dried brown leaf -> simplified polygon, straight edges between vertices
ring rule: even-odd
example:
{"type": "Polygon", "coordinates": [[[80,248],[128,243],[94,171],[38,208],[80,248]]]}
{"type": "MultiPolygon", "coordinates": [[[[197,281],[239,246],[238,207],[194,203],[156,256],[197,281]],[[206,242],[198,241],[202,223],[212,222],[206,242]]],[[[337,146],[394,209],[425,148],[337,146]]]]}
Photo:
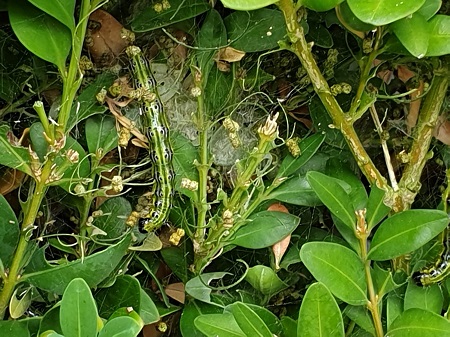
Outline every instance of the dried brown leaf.
{"type": "MultiPolygon", "coordinates": [[[[280,264],[281,260],[285,253],[289,245],[291,237],[291,233],[284,238],[272,246],[272,250],[275,258],[275,267],[277,270],[280,269],[279,262],[280,264]]],[[[268,207],[269,212],[270,211],[276,211],[280,212],[289,213],[288,209],[283,205],[280,203],[275,203],[268,207]]]]}

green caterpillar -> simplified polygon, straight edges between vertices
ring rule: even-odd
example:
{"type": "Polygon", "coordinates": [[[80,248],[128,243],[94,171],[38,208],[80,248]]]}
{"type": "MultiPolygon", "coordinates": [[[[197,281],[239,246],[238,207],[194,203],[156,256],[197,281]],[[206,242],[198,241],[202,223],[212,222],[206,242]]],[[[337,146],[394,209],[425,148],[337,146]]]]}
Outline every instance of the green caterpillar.
{"type": "Polygon", "coordinates": [[[450,247],[449,234],[450,230],[446,230],[445,236],[443,242],[443,249],[439,258],[432,267],[424,269],[420,271],[413,274],[413,279],[418,285],[427,286],[443,281],[446,277],[450,276],[450,247]]]}
{"type": "Polygon", "coordinates": [[[169,140],[169,132],[167,120],[163,110],[163,106],[158,94],[156,81],[152,73],[148,62],[138,47],[134,46],[129,46],[126,51],[131,60],[131,67],[136,90],[141,93],[140,98],[142,102],[141,110],[141,114],[144,118],[144,123],[149,141],[149,155],[153,165],[152,168],[153,182],[152,189],[149,194],[149,204],[140,215],[139,226],[144,228],[147,231],[152,231],[162,226],[166,221],[171,205],[171,200],[174,194],[173,181],[175,176],[172,163],[173,152],[169,140]]]}

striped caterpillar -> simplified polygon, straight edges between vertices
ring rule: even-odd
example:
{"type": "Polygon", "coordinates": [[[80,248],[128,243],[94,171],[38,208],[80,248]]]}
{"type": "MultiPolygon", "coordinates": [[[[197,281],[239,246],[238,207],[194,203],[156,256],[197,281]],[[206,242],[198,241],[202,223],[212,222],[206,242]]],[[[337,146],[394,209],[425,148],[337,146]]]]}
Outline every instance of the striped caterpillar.
{"type": "Polygon", "coordinates": [[[449,237],[450,231],[448,228],[444,236],[443,245],[443,249],[438,259],[432,267],[426,268],[419,271],[413,274],[413,279],[418,285],[427,286],[440,282],[450,275],[450,244],[449,237]]]}
{"type": "Polygon", "coordinates": [[[150,203],[140,213],[139,226],[144,228],[147,231],[152,231],[162,226],[166,221],[171,205],[171,201],[174,192],[173,188],[174,172],[172,164],[172,157],[173,153],[169,140],[169,132],[167,120],[163,110],[163,106],[157,91],[157,83],[152,73],[148,62],[142,54],[141,49],[135,46],[129,46],[126,51],[131,60],[131,67],[136,90],[140,92],[140,99],[142,103],[140,112],[144,119],[144,124],[149,142],[149,156],[152,163],[152,169],[153,183],[152,188],[147,195],[150,203]]]}

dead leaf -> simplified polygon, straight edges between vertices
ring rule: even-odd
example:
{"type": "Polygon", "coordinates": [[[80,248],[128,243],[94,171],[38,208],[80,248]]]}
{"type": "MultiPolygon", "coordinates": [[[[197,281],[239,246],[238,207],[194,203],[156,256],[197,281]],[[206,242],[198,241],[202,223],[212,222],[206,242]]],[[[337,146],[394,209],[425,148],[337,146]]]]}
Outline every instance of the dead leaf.
{"type": "MultiPolygon", "coordinates": [[[[274,254],[275,260],[275,269],[279,271],[280,267],[279,264],[287,249],[289,245],[291,237],[291,233],[284,238],[272,246],[272,250],[274,254]]],[[[269,212],[270,211],[276,211],[280,212],[289,213],[288,209],[283,205],[280,203],[275,203],[268,207],[269,212]]]]}
{"type": "Polygon", "coordinates": [[[411,100],[411,102],[409,106],[409,110],[406,119],[406,124],[408,129],[408,133],[410,133],[411,129],[416,125],[421,104],[421,98],[417,98],[419,97],[423,94],[424,90],[424,82],[425,81],[421,80],[419,82],[419,86],[416,91],[412,92],[410,96],[411,100]]]}
{"type": "Polygon", "coordinates": [[[223,48],[219,49],[215,59],[217,61],[236,62],[241,60],[245,55],[245,52],[236,49],[228,46],[228,47],[223,48]]]}
{"type": "Polygon", "coordinates": [[[415,73],[408,68],[408,67],[404,65],[400,65],[398,66],[397,67],[397,75],[400,80],[404,83],[405,83],[415,76],[415,73]]]}
{"type": "Polygon", "coordinates": [[[184,285],[181,281],[177,283],[173,283],[166,286],[165,291],[167,295],[168,296],[182,304],[186,303],[185,302],[185,294],[184,285]]]}
{"type": "Polygon", "coordinates": [[[3,172],[2,176],[0,178],[0,194],[5,195],[18,188],[23,182],[26,177],[26,174],[22,172],[15,169],[10,168],[6,168],[3,172]]]}
{"type": "Polygon", "coordinates": [[[87,41],[88,50],[92,57],[93,61],[101,66],[108,66],[112,64],[126,47],[130,44],[130,41],[122,36],[123,28],[122,24],[106,11],[101,10],[97,10],[92,13],[89,19],[89,32],[87,41]]]}
{"type": "Polygon", "coordinates": [[[432,135],[446,145],[450,145],[450,123],[445,116],[440,116],[438,120],[437,124],[432,135]]]}

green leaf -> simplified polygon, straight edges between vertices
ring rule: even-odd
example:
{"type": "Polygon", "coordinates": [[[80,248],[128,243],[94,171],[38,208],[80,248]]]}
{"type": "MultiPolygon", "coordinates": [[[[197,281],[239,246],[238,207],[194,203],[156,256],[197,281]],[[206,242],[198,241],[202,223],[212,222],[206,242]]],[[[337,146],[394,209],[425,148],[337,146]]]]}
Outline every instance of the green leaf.
{"type": "Polygon", "coordinates": [[[139,282],[135,277],[128,275],[122,275],[117,278],[114,284],[110,287],[102,289],[95,294],[96,302],[100,304],[98,309],[100,317],[104,318],[108,318],[118,309],[122,307],[132,307],[135,311],[139,312],[140,308],[141,288],[139,282]]]}
{"type": "Polygon", "coordinates": [[[364,266],[361,260],[353,251],[338,244],[323,242],[308,242],[302,246],[300,253],[302,261],[314,277],[318,281],[326,285],[329,290],[337,297],[347,303],[354,305],[362,305],[367,303],[367,288],[364,270],[364,266]]]}
{"type": "Polygon", "coordinates": [[[443,308],[444,299],[443,294],[441,288],[438,284],[434,284],[430,286],[424,287],[417,286],[413,282],[409,282],[406,291],[404,301],[404,311],[413,308],[417,308],[427,310],[436,314],[440,314],[443,308]]]}
{"type": "Polygon", "coordinates": [[[101,149],[100,156],[96,158],[98,161],[111,150],[117,146],[117,141],[118,137],[115,124],[115,119],[110,116],[104,115],[97,115],[93,116],[86,121],[85,131],[86,139],[88,147],[89,152],[95,154],[101,149]]]}
{"type": "Polygon", "coordinates": [[[24,290],[24,291],[19,294],[20,298],[17,298],[17,293],[19,289],[20,288],[16,288],[10,300],[9,306],[9,310],[10,316],[12,319],[16,319],[22,316],[26,311],[29,307],[32,301],[32,288],[28,288],[24,290]]]}
{"type": "Polygon", "coordinates": [[[107,235],[99,235],[98,238],[100,240],[111,240],[119,238],[127,229],[126,221],[128,217],[132,211],[132,207],[129,201],[122,197],[115,197],[105,201],[100,207],[99,210],[103,212],[103,215],[94,218],[93,225],[97,227],[107,233],[107,235]]]}
{"type": "Polygon", "coordinates": [[[283,282],[272,269],[266,266],[262,265],[257,265],[249,269],[244,279],[251,284],[253,288],[254,288],[270,298],[271,297],[282,290],[287,288],[289,286],[283,282]]]}
{"type": "Polygon", "coordinates": [[[12,145],[10,139],[12,138],[9,130],[9,126],[5,125],[0,125],[0,153],[2,154],[0,157],[0,164],[23,172],[28,175],[32,176],[32,172],[28,162],[30,162],[28,150],[24,147],[12,145]]]}
{"type": "Polygon", "coordinates": [[[386,316],[388,331],[390,327],[395,320],[403,313],[404,296],[403,292],[402,294],[397,294],[396,292],[392,292],[388,294],[386,304],[386,316]]]}
{"type": "Polygon", "coordinates": [[[221,0],[222,4],[226,7],[236,10],[245,11],[249,11],[258,9],[269,6],[269,5],[274,4],[278,2],[278,0],[221,0]]]}
{"type": "Polygon", "coordinates": [[[229,313],[225,313],[221,314],[210,314],[198,316],[194,321],[194,324],[198,330],[199,330],[208,337],[247,337],[247,335],[243,333],[236,321],[233,315],[229,313]]]}
{"type": "Polygon", "coordinates": [[[70,50],[72,41],[70,29],[53,17],[43,12],[25,0],[16,0],[14,1],[9,1],[8,13],[12,28],[20,41],[26,48],[39,57],[56,65],[62,73],[65,68],[65,62],[70,50]]]}
{"type": "Polygon", "coordinates": [[[151,3],[145,2],[139,10],[136,10],[131,20],[131,30],[135,32],[144,32],[160,28],[195,17],[207,11],[210,7],[206,1],[202,0],[171,0],[168,8],[159,10],[159,8],[151,3]]]}
{"type": "Polygon", "coordinates": [[[338,336],[344,336],[344,327],[341,312],[334,298],[326,287],[326,286],[320,283],[314,283],[308,287],[300,308],[298,321],[297,336],[325,336],[329,337],[338,336]]]}
{"type": "Polygon", "coordinates": [[[70,282],[65,290],[61,301],[60,314],[60,321],[62,332],[65,337],[97,337],[97,312],[96,305],[88,285],[82,278],[75,278],[70,282]]]}
{"type": "Polygon", "coordinates": [[[375,329],[373,323],[373,321],[370,315],[368,310],[363,306],[355,306],[347,305],[347,306],[344,311],[344,314],[357,324],[359,326],[366,331],[370,333],[374,336],[375,336],[375,329]]]}
{"type": "Polygon", "coordinates": [[[128,234],[122,241],[103,250],[87,257],[82,260],[80,259],[61,265],[54,267],[48,264],[44,257],[45,249],[38,250],[33,258],[35,265],[46,266],[42,269],[38,270],[34,270],[30,273],[25,273],[22,277],[22,281],[26,281],[41,289],[58,294],[62,294],[66,286],[76,277],[82,277],[90,287],[95,287],[109,275],[119,263],[125,254],[130,243],[130,237],[128,234]]]}
{"type": "Polygon", "coordinates": [[[206,110],[209,116],[212,116],[213,119],[220,114],[229,101],[233,94],[233,77],[231,73],[225,73],[219,70],[217,66],[214,66],[211,70],[208,77],[206,84],[204,88],[204,97],[215,97],[212,99],[207,99],[205,103],[206,103],[206,110]]]}
{"type": "Polygon", "coordinates": [[[374,228],[384,217],[388,215],[390,208],[384,204],[383,200],[386,192],[374,186],[372,186],[368,201],[367,203],[366,220],[367,225],[370,230],[374,228]]]}
{"type": "Polygon", "coordinates": [[[355,226],[356,220],[354,210],[352,205],[352,201],[346,192],[337,181],[336,179],[329,177],[321,173],[312,171],[307,173],[307,179],[313,189],[324,204],[329,210],[347,226],[352,230],[355,226]]]}
{"type": "Polygon", "coordinates": [[[194,300],[191,300],[184,306],[180,321],[180,329],[182,336],[197,337],[205,337],[195,326],[192,322],[194,322],[195,318],[206,314],[221,313],[222,309],[216,306],[207,304],[206,303],[194,300]]]}
{"type": "Polygon", "coordinates": [[[140,300],[139,315],[142,319],[144,325],[151,324],[159,321],[160,320],[160,316],[157,308],[155,304],[149,295],[141,288],[140,291],[140,300]]]}
{"type": "Polygon", "coordinates": [[[392,30],[403,45],[412,55],[418,58],[424,57],[427,52],[428,46],[429,36],[430,38],[429,30],[429,26],[427,22],[423,16],[417,13],[415,13],[407,17],[394,22],[390,26],[392,30]],[[410,34],[413,30],[414,34],[410,34]]]}
{"type": "Polygon", "coordinates": [[[282,40],[286,33],[286,26],[284,17],[281,11],[269,9],[261,9],[249,12],[236,11],[227,16],[224,20],[225,25],[228,32],[228,40],[231,41],[231,47],[246,52],[257,52],[272,49],[278,47],[278,41],[282,40]]]}
{"type": "Polygon", "coordinates": [[[50,2],[46,0],[29,0],[32,4],[53,17],[66,26],[72,31],[74,31],[75,27],[74,13],[75,5],[76,0],[53,0],[50,2]]]}
{"type": "Polygon", "coordinates": [[[1,320],[0,323],[0,330],[4,336],[13,337],[29,337],[30,335],[27,325],[15,320],[1,320]]]}
{"type": "Polygon", "coordinates": [[[283,326],[283,332],[282,336],[289,337],[297,337],[297,321],[296,321],[288,316],[284,316],[281,318],[281,322],[283,326]]]}
{"type": "Polygon", "coordinates": [[[62,331],[60,323],[60,303],[59,303],[54,306],[45,312],[45,313],[42,318],[39,328],[40,332],[47,331],[54,331],[59,334],[62,334],[62,331]]]}
{"type": "Polygon", "coordinates": [[[347,0],[349,6],[352,11],[361,21],[378,26],[385,25],[406,17],[415,12],[425,3],[425,0],[408,1],[400,0],[368,0],[364,1],[358,0],[347,0]]]}
{"type": "Polygon", "coordinates": [[[313,0],[303,0],[302,3],[305,7],[314,11],[320,12],[325,11],[332,9],[345,0],[319,0],[321,1],[313,0]]]}
{"type": "Polygon", "coordinates": [[[267,197],[267,199],[273,199],[281,201],[287,203],[302,206],[307,206],[312,207],[322,205],[322,203],[316,194],[311,187],[305,176],[298,175],[291,178],[282,183],[282,184],[271,193],[267,197]]]}
{"type": "Polygon", "coordinates": [[[198,34],[197,41],[197,46],[199,49],[195,51],[197,62],[202,74],[203,82],[203,87],[207,82],[210,71],[213,66],[215,66],[214,57],[217,53],[217,47],[221,47],[227,45],[227,34],[225,26],[221,16],[215,9],[211,9],[206,17],[204,22],[198,34]]]}
{"type": "Polygon", "coordinates": [[[376,286],[377,295],[381,298],[386,294],[395,289],[401,286],[403,284],[398,284],[394,281],[393,276],[391,271],[382,269],[377,263],[374,263],[373,268],[371,271],[372,273],[374,282],[376,286]]]}
{"type": "Polygon", "coordinates": [[[173,151],[173,165],[176,173],[174,186],[177,191],[185,195],[194,202],[197,200],[197,193],[181,187],[181,182],[183,178],[187,178],[193,181],[199,181],[198,172],[193,162],[198,159],[198,152],[196,147],[194,147],[190,141],[179,133],[171,132],[170,134],[170,138],[173,151]]]}
{"type": "Polygon", "coordinates": [[[356,17],[349,7],[347,2],[345,1],[340,4],[336,10],[336,14],[337,12],[340,21],[344,21],[346,25],[350,26],[353,29],[357,31],[363,32],[372,30],[376,27],[363,22],[356,17]]]}
{"type": "Polygon", "coordinates": [[[279,241],[295,230],[299,224],[300,218],[288,213],[273,211],[263,211],[250,216],[246,224],[238,229],[234,236],[227,244],[237,245],[245,248],[258,249],[268,247],[279,241]]]}
{"type": "Polygon", "coordinates": [[[260,337],[273,337],[272,333],[261,318],[248,306],[241,302],[236,302],[229,306],[230,313],[232,313],[237,323],[245,335],[249,336],[260,337]]]}
{"type": "Polygon", "coordinates": [[[121,317],[116,317],[107,322],[106,323],[101,331],[99,332],[98,337],[134,337],[138,335],[141,330],[143,326],[133,318],[128,316],[119,316],[121,317]]]}
{"type": "Polygon", "coordinates": [[[185,284],[189,279],[189,273],[188,275],[189,266],[193,261],[188,260],[190,254],[184,250],[180,247],[168,247],[161,250],[161,255],[164,261],[173,273],[185,284]]]}
{"type": "Polygon", "coordinates": [[[332,158],[328,160],[325,173],[329,176],[343,181],[350,186],[350,191],[348,195],[352,201],[353,209],[360,210],[366,208],[368,200],[366,189],[360,178],[350,168],[348,164],[342,162],[342,160],[338,158],[332,158]]]}
{"type": "MultiPolygon", "coordinates": [[[[282,334],[283,327],[280,321],[277,316],[267,309],[261,306],[249,303],[244,302],[247,307],[248,307],[261,318],[264,323],[269,329],[272,334],[278,336],[282,334]]],[[[224,308],[224,312],[231,312],[231,308],[235,305],[233,303],[224,308]]]]}
{"type": "Polygon", "coordinates": [[[331,34],[327,28],[320,22],[314,22],[314,24],[310,23],[309,31],[307,35],[308,39],[308,40],[312,40],[316,46],[323,48],[331,48],[334,44],[332,35],[331,34]]]}
{"type": "MultiPolygon", "coordinates": [[[[20,231],[20,227],[17,219],[13,210],[6,199],[1,195],[0,196],[0,260],[4,268],[9,267],[14,253],[16,249],[19,239],[20,231]]],[[[0,157],[4,156],[3,152],[0,157]]]]}
{"type": "Polygon", "coordinates": [[[76,125],[81,121],[87,118],[96,114],[104,113],[107,109],[106,105],[101,105],[96,98],[96,95],[100,92],[102,88],[108,88],[116,78],[118,76],[108,71],[104,71],[97,76],[93,82],[82,91],[73,105],[71,111],[67,124],[66,130],[69,132],[76,125]]]}
{"type": "Polygon", "coordinates": [[[368,258],[377,261],[388,260],[415,250],[419,248],[443,231],[448,223],[448,217],[445,212],[436,210],[407,210],[400,213],[395,214],[383,222],[378,228],[372,240],[370,249],[368,254],[368,258]]]}
{"type": "Polygon", "coordinates": [[[191,279],[186,283],[185,288],[186,293],[194,298],[207,303],[216,304],[211,301],[210,295],[212,291],[211,287],[208,287],[211,281],[217,279],[222,279],[225,275],[229,275],[229,273],[223,272],[214,272],[212,273],[206,273],[191,279]]]}
{"type": "Polygon", "coordinates": [[[450,16],[446,15],[437,15],[428,22],[429,27],[429,39],[428,48],[426,56],[439,56],[443,55],[450,54],[450,16]]]}
{"type": "Polygon", "coordinates": [[[299,145],[301,152],[299,157],[295,158],[290,154],[286,155],[284,159],[281,164],[277,174],[277,178],[283,177],[287,177],[295,173],[315,155],[325,139],[324,135],[320,133],[317,133],[309,137],[300,141],[299,145]]]}
{"type": "Polygon", "coordinates": [[[434,16],[439,10],[442,4],[442,0],[426,0],[424,4],[422,6],[416,13],[418,13],[423,16],[426,20],[428,20],[434,16]]]}
{"type": "Polygon", "coordinates": [[[449,336],[450,326],[450,321],[439,315],[425,310],[415,308],[407,310],[393,322],[387,334],[390,337],[418,337],[422,336],[431,337],[438,337],[449,336]]]}

